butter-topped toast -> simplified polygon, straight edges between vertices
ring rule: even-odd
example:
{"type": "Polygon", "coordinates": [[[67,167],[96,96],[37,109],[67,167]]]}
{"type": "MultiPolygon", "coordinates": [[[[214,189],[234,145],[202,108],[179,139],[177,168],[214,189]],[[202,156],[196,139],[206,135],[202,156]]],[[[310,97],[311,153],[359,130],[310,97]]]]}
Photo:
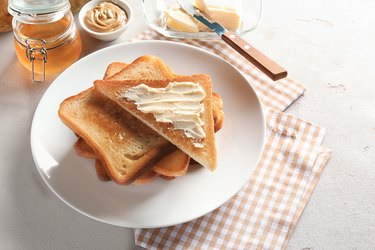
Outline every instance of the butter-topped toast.
{"type": "Polygon", "coordinates": [[[199,163],[213,171],[216,167],[216,150],[214,132],[214,125],[212,113],[212,89],[211,78],[207,75],[194,75],[192,76],[184,76],[166,80],[124,80],[120,81],[116,80],[98,80],[94,82],[96,90],[110,99],[136,117],[199,163]],[[194,110],[198,107],[200,108],[199,114],[194,110]],[[182,106],[182,103],[188,103],[187,106],[182,106]],[[188,93],[182,96],[181,93],[188,93]],[[166,120],[161,120],[162,116],[166,120]]]}
{"type": "MultiPolygon", "coordinates": [[[[115,152],[111,151],[111,146],[118,147],[125,146],[120,144],[113,145],[104,140],[100,142],[100,138],[95,138],[93,143],[90,139],[93,135],[102,133],[103,132],[95,128],[95,121],[92,125],[93,120],[100,121],[104,124],[111,124],[115,119],[105,119],[99,118],[109,112],[107,107],[112,107],[108,102],[114,104],[107,98],[99,94],[94,89],[90,89],[66,100],[67,103],[72,102],[79,102],[84,100],[80,105],[83,110],[93,108],[88,106],[90,102],[93,103],[97,102],[96,111],[89,115],[92,119],[84,121],[88,127],[80,127],[78,129],[67,122],[67,118],[59,112],[62,120],[77,134],[83,137],[78,139],[75,148],[80,155],[92,158],[97,158],[96,168],[99,178],[103,180],[108,180],[112,179],[121,184],[129,184],[140,176],[149,176],[146,172],[161,158],[160,162],[170,154],[166,153],[177,150],[172,145],[155,133],[160,139],[161,145],[167,144],[168,146],[157,145],[149,148],[148,152],[143,155],[139,161],[134,161],[127,166],[131,170],[127,177],[122,178],[116,177],[116,172],[124,171],[119,168],[111,172],[111,163],[106,162],[102,154],[118,153],[123,151],[115,152]],[[82,135],[86,131],[89,135],[82,135]],[[101,146],[97,146],[98,142],[101,146]],[[95,114],[97,111],[99,115],[95,114]],[[79,131],[81,128],[83,132],[79,131]],[[94,119],[95,117],[100,119],[94,119]]],[[[116,62],[109,65],[106,71],[104,79],[109,79],[113,80],[120,79],[130,79],[161,80],[172,79],[178,77],[159,58],[152,56],[143,56],[138,58],[129,65],[121,62],[116,62]]],[[[223,118],[222,101],[219,95],[213,93],[212,105],[214,106],[212,115],[215,122],[215,130],[221,129],[223,118]]],[[[163,174],[169,177],[175,177],[183,174],[183,172],[176,172],[176,169],[170,166],[159,165],[158,171],[164,178],[163,174]]],[[[82,125],[79,120],[83,112],[81,110],[76,118],[74,117],[80,126],[82,125]]],[[[115,104],[114,110],[118,109],[119,112],[125,112],[115,104]]],[[[138,123],[142,124],[138,129],[143,130],[143,124],[137,119],[138,123]]],[[[108,139],[113,140],[109,134],[108,139]]],[[[78,104],[74,109],[80,106],[78,104]]],[[[78,112],[75,109],[73,113],[78,112]]],[[[109,130],[105,133],[111,133],[109,130]]],[[[185,160],[185,157],[180,158],[185,160]]],[[[102,134],[98,137],[104,136],[102,134]]]]}
{"type": "MultiPolygon", "coordinates": [[[[157,163],[154,167],[154,171],[158,173],[163,176],[179,176],[186,171],[186,168],[181,168],[180,160],[184,156],[172,158],[169,154],[160,160],[161,164],[157,163]],[[175,166],[171,166],[171,164],[165,164],[168,163],[173,162],[175,166]]],[[[221,129],[223,125],[224,116],[223,109],[223,103],[221,98],[218,94],[213,92],[212,95],[213,117],[214,121],[214,129],[215,133],[221,129]]],[[[78,139],[75,145],[75,149],[80,156],[90,158],[97,158],[92,150],[82,138],[78,138],[78,139]]],[[[117,73],[126,68],[129,64],[121,62],[113,62],[108,66],[103,79],[108,79],[117,73]]],[[[149,63],[152,63],[156,61],[154,57],[144,56],[134,61],[133,64],[141,61],[143,62],[149,58],[149,63]]],[[[97,173],[100,179],[105,179],[105,171],[100,171],[99,172],[97,168],[97,173]]],[[[162,73],[162,77],[169,77],[169,72],[167,72],[163,74],[162,73]]],[[[128,73],[129,77],[133,77],[130,73],[125,70],[123,74],[128,73]]],[[[177,152],[173,152],[172,155],[181,154],[177,152]]],[[[158,65],[162,65],[159,62],[158,65]]]]}

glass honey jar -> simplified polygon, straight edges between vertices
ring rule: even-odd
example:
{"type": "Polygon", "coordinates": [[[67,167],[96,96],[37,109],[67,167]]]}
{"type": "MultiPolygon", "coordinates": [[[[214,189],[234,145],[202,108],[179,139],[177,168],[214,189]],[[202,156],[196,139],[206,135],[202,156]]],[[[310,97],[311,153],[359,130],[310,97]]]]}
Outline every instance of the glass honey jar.
{"type": "Polygon", "coordinates": [[[31,71],[31,78],[33,82],[45,82],[46,75],[51,76],[57,75],[77,60],[80,56],[82,48],[82,44],[80,36],[74,22],[74,17],[70,10],[70,5],[69,0],[36,0],[32,1],[26,0],[9,0],[8,11],[14,16],[12,24],[14,35],[14,44],[17,57],[22,65],[31,71]]]}

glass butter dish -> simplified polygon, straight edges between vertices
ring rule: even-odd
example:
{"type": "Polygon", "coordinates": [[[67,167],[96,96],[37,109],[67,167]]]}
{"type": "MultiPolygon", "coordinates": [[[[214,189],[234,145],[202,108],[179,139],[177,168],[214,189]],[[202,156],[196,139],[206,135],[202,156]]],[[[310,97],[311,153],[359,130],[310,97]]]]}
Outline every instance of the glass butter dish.
{"type": "MultiPolygon", "coordinates": [[[[179,6],[177,0],[142,0],[143,15],[148,26],[159,33],[167,37],[178,38],[203,39],[220,39],[214,32],[210,31],[188,32],[177,31],[170,29],[167,25],[165,11],[171,8],[178,8],[179,6]]],[[[260,21],[262,10],[262,0],[237,0],[237,5],[238,13],[241,18],[241,23],[238,29],[234,31],[241,35],[242,35],[251,31],[255,29],[260,21]]],[[[227,0],[224,2],[230,3],[232,0],[227,0]]]]}

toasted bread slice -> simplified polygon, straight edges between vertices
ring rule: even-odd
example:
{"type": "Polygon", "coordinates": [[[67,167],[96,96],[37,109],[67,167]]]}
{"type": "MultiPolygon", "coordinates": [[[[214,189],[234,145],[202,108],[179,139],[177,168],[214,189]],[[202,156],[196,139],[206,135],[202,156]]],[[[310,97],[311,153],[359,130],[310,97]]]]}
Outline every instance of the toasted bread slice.
{"type": "Polygon", "coordinates": [[[122,70],[114,74],[114,75],[108,78],[111,80],[121,80],[142,79],[150,79],[159,80],[170,79],[175,76],[171,69],[159,58],[154,56],[149,55],[145,55],[138,58],[132,62],[129,66],[122,70]]]}
{"type": "Polygon", "coordinates": [[[111,77],[117,73],[125,69],[129,64],[121,62],[114,62],[110,64],[109,64],[104,75],[103,79],[107,79],[111,77]]]}
{"type": "MultiPolygon", "coordinates": [[[[129,64],[120,62],[116,62],[112,63],[108,66],[103,79],[114,80],[138,79],[137,77],[140,75],[144,75],[144,73],[140,73],[140,71],[144,71],[150,73],[151,70],[153,72],[144,79],[150,79],[151,75],[156,80],[165,80],[170,79],[181,76],[174,74],[166,64],[160,59],[154,56],[150,56],[146,55],[140,57],[131,63],[131,67],[127,68],[129,64]],[[145,67],[141,70],[138,69],[143,67],[141,66],[145,67]]],[[[214,126],[214,131],[217,132],[222,128],[224,120],[223,103],[221,96],[214,92],[212,94],[214,126]]]]}
{"type": "Polygon", "coordinates": [[[158,162],[154,165],[153,170],[155,172],[163,176],[170,177],[179,177],[185,175],[189,165],[190,157],[179,149],[175,150],[175,151],[164,157],[158,162]]]}
{"type": "Polygon", "coordinates": [[[94,82],[96,90],[110,99],[116,102],[120,106],[149,126],[151,128],[168,140],[199,163],[211,170],[216,169],[216,150],[214,132],[212,110],[212,91],[211,78],[207,75],[192,75],[194,76],[178,77],[172,80],[156,81],[134,80],[113,81],[109,80],[98,80],[94,82]],[[129,90],[129,89],[142,83],[154,88],[166,87],[171,82],[194,82],[199,84],[205,91],[205,97],[203,101],[204,111],[200,116],[204,123],[202,127],[206,135],[202,142],[205,147],[196,147],[193,140],[185,135],[185,133],[181,130],[174,129],[173,125],[169,123],[163,123],[156,121],[155,116],[151,113],[144,113],[138,109],[134,102],[122,97],[122,94],[129,90]]]}
{"type": "Polygon", "coordinates": [[[152,169],[147,171],[137,178],[133,183],[136,185],[141,185],[148,184],[154,181],[158,176],[157,172],[156,174],[152,169]]]}
{"type": "Polygon", "coordinates": [[[88,143],[102,162],[107,172],[111,179],[120,184],[129,184],[150,168],[163,157],[175,149],[171,144],[146,126],[132,115],[127,112],[116,104],[100,94],[92,88],[68,98],[62,102],[58,112],[61,120],[71,129],[88,143]]]}
{"type": "Polygon", "coordinates": [[[111,181],[111,179],[102,163],[101,162],[101,161],[97,159],[96,161],[95,159],[95,165],[96,173],[99,179],[99,180],[104,181],[111,181]]]}
{"type": "Polygon", "coordinates": [[[213,92],[212,95],[212,103],[213,113],[214,125],[214,129],[215,133],[219,131],[223,126],[224,119],[223,104],[222,98],[217,93],[213,92]]]}
{"type": "Polygon", "coordinates": [[[92,159],[96,159],[98,158],[93,149],[87,144],[85,140],[84,140],[80,137],[79,137],[74,145],[74,150],[75,148],[76,153],[82,157],[92,159]]]}
{"type": "MultiPolygon", "coordinates": [[[[108,79],[113,76],[117,73],[125,69],[129,64],[121,62],[114,62],[110,64],[109,64],[105,72],[103,79],[108,79]]],[[[125,71],[123,74],[124,74],[127,72],[125,71]]],[[[133,63],[135,63],[134,61],[133,63]]]]}
{"type": "MultiPolygon", "coordinates": [[[[93,150],[86,142],[85,140],[80,137],[79,137],[76,142],[74,146],[76,153],[82,157],[92,159],[97,159],[98,157],[93,150]]],[[[114,62],[110,64],[109,64],[105,72],[103,79],[107,79],[112,76],[121,71],[125,69],[129,64],[121,62],[114,62]]],[[[98,167],[102,166],[102,164],[95,164],[99,166],[98,167]]]]}
{"type": "MultiPolygon", "coordinates": [[[[146,62],[150,64],[157,62],[157,64],[152,66],[146,67],[159,67],[157,72],[162,72],[161,74],[157,74],[157,79],[162,80],[166,80],[171,78],[180,77],[180,76],[173,73],[163,61],[153,56],[144,56],[139,58],[132,62],[132,68],[124,70],[129,64],[121,62],[114,62],[109,65],[107,69],[103,78],[104,79],[116,80],[116,78],[120,78],[120,75],[115,78],[111,78],[117,73],[123,70],[122,75],[127,75],[128,79],[138,79],[132,76],[131,72],[136,70],[135,68],[139,67],[146,62]]],[[[224,120],[223,103],[222,99],[220,95],[212,91],[213,120],[214,118],[214,131],[217,132],[222,128],[224,120]]],[[[121,80],[126,80],[124,79],[118,79],[121,80]]],[[[152,74],[154,76],[156,75],[152,74]]]]}

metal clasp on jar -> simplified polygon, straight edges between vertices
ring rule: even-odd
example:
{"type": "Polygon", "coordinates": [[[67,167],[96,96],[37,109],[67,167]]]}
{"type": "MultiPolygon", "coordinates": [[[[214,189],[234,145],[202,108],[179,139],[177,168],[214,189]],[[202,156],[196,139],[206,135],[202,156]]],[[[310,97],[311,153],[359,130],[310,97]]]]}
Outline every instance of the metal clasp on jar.
{"type": "Polygon", "coordinates": [[[25,40],[26,46],[27,44],[26,51],[26,56],[30,61],[32,65],[32,81],[36,83],[44,83],[45,81],[45,65],[47,62],[47,51],[45,47],[46,43],[47,42],[43,39],[28,38],[25,40]],[[41,74],[42,75],[41,79],[37,80],[36,77],[35,67],[38,62],[40,62],[42,67],[41,74]]]}

